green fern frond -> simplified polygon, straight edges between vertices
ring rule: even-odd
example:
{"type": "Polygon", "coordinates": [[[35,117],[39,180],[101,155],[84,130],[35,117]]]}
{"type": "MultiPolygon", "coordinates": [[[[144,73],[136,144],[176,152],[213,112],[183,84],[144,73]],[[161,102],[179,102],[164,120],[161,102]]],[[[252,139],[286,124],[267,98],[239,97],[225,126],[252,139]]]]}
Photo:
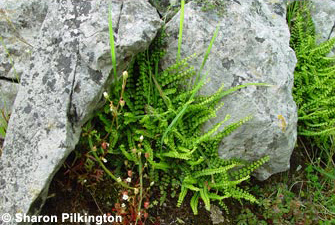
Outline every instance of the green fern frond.
{"type": "Polygon", "coordinates": [[[211,169],[207,169],[194,173],[194,178],[197,178],[203,176],[213,175],[219,173],[224,173],[228,171],[228,170],[233,168],[239,165],[237,164],[230,164],[232,165],[228,165],[224,167],[215,168],[211,169]]]}
{"type": "Polygon", "coordinates": [[[311,54],[324,55],[330,52],[334,47],[335,41],[335,37],[332,38],[322,43],[317,47],[311,50],[311,54]]]}
{"type": "Polygon", "coordinates": [[[187,194],[187,190],[189,190],[184,186],[182,186],[181,189],[178,200],[177,205],[177,207],[180,207],[185,198],[187,194]]]}
{"type": "Polygon", "coordinates": [[[204,189],[200,189],[199,194],[200,192],[200,197],[201,197],[205,205],[205,209],[209,211],[210,211],[210,201],[208,189],[207,187],[202,188],[204,189]]]}
{"type": "Polygon", "coordinates": [[[221,196],[214,193],[209,193],[208,196],[210,199],[217,200],[222,200],[226,198],[226,196],[221,196]]]}
{"type": "Polygon", "coordinates": [[[189,165],[194,166],[201,164],[204,160],[203,156],[202,158],[201,156],[200,159],[199,157],[197,161],[193,161],[189,160],[187,162],[189,165]]]}
{"type": "Polygon", "coordinates": [[[196,149],[192,150],[191,152],[187,153],[180,153],[172,151],[168,152],[162,154],[163,156],[172,158],[176,158],[184,160],[189,160],[191,159],[191,155],[196,149]]]}
{"type": "Polygon", "coordinates": [[[218,183],[211,183],[209,186],[212,188],[217,188],[215,189],[222,188],[226,188],[230,186],[235,186],[246,180],[250,179],[250,176],[248,175],[238,180],[230,181],[226,181],[218,183]]]}
{"type": "Polygon", "coordinates": [[[137,163],[138,161],[137,157],[133,155],[132,154],[127,152],[124,145],[120,145],[120,149],[122,153],[129,161],[133,161],[133,162],[137,163]]]}
{"type": "Polygon", "coordinates": [[[195,192],[192,198],[191,197],[190,205],[194,214],[194,215],[198,215],[198,208],[199,196],[200,196],[199,192],[195,192]]]}
{"type": "Polygon", "coordinates": [[[189,184],[184,184],[183,182],[183,185],[184,187],[189,189],[193,191],[197,191],[196,192],[200,191],[200,188],[193,186],[195,185],[189,184]]]}
{"type": "Polygon", "coordinates": [[[251,202],[253,202],[258,203],[257,199],[252,195],[244,190],[238,187],[233,187],[235,188],[231,188],[227,189],[227,192],[233,197],[237,199],[242,199],[242,198],[251,202]]]}
{"type": "Polygon", "coordinates": [[[170,165],[168,163],[164,162],[157,162],[149,160],[150,164],[152,165],[153,169],[157,169],[162,170],[166,172],[168,171],[169,168],[170,170],[170,165]]]}

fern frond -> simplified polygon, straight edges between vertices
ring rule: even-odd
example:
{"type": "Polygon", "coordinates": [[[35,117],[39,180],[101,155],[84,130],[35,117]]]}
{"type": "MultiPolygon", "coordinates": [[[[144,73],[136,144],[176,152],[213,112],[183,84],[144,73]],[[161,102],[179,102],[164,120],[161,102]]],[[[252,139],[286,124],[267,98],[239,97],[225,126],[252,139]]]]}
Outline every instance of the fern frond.
{"type": "Polygon", "coordinates": [[[242,199],[242,198],[251,202],[253,202],[258,203],[257,199],[252,195],[244,190],[238,187],[233,187],[235,188],[231,188],[227,189],[227,192],[233,197],[237,199],[242,199]]]}
{"type": "Polygon", "coordinates": [[[197,178],[203,176],[213,175],[219,173],[224,173],[228,171],[228,170],[233,168],[239,165],[237,164],[230,164],[232,165],[228,165],[224,167],[215,168],[211,169],[207,169],[194,173],[194,178],[197,178]]]}
{"type": "Polygon", "coordinates": [[[311,50],[311,54],[324,55],[330,52],[334,47],[335,41],[335,37],[332,38],[322,43],[317,47],[311,50]]]}
{"type": "Polygon", "coordinates": [[[204,160],[203,156],[202,158],[201,156],[200,159],[199,157],[197,161],[193,161],[189,160],[187,162],[189,165],[194,166],[201,164],[204,160]]]}
{"type": "Polygon", "coordinates": [[[205,209],[209,211],[210,211],[210,201],[208,189],[209,188],[205,187],[201,189],[200,188],[199,194],[200,192],[200,197],[201,197],[205,205],[205,209]]]}
{"type": "Polygon", "coordinates": [[[191,197],[190,205],[194,214],[194,215],[198,215],[198,208],[199,196],[200,196],[199,192],[195,192],[192,198],[191,197]]]}
{"type": "Polygon", "coordinates": [[[137,163],[138,161],[137,157],[133,155],[132,154],[127,152],[124,145],[120,145],[120,149],[122,153],[129,161],[133,161],[133,162],[137,163]]]}
{"type": "Polygon", "coordinates": [[[178,200],[177,205],[177,207],[180,207],[187,193],[187,189],[188,190],[185,186],[182,185],[178,200]]]}
{"type": "Polygon", "coordinates": [[[217,188],[215,189],[222,188],[226,188],[230,186],[235,186],[246,180],[250,179],[250,176],[248,175],[238,180],[230,181],[226,181],[218,183],[211,183],[209,186],[212,188],[217,188]]]}

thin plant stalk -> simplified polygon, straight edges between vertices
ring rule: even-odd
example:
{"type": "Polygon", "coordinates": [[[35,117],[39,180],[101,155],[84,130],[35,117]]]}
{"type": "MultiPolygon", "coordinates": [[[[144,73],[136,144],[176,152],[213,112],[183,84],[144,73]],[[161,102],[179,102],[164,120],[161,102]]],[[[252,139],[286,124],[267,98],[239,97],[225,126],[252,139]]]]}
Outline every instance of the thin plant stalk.
{"type": "Polygon", "coordinates": [[[181,3],[180,18],[179,35],[178,38],[178,44],[177,61],[181,60],[180,59],[180,56],[182,41],[183,26],[184,18],[184,10],[185,0],[181,0],[181,3]]]}
{"type": "Polygon", "coordinates": [[[92,140],[91,135],[88,135],[88,138],[89,146],[93,155],[99,164],[108,175],[114,180],[122,186],[129,189],[134,189],[118,179],[119,178],[116,178],[114,174],[110,171],[109,170],[103,163],[99,157],[98,157],[94,148],[92,140]]]}
{"type": "Polygon", "coordinates": [[[200,75],[206,63],[211,50],[214,42],[218,34],[219,28],[221,26],[217,25],[216,29],[212,38],[206,52],[201,66],[199,70],[196,78],[195,83],[197,83],[200,78],[200,75]]]}
{"type": "Polygon", "coordinates": [[[109,5],[108,20],[109,28],[110,46],[111,54],[113,69],[114,77],[114,81],[117,82],[117,78],[116,63],[115,45],[114,40],[114,35],[112,22],[111,5],[109,5]]]}
{"type": "MultiPolygon", "coordinates": [[[[139,155],[139,163],[138,167],[139,169],[140,185],[140,200],[138,206],[138,212],[139,214],[141,210],[141,206],[143,197],[143,175],[142,171],[143,167],[142,164],[141,155],[139,155]]],[[[137,225],[138,220],[139,216],[137,214],[135,225],[137,225]]]]}

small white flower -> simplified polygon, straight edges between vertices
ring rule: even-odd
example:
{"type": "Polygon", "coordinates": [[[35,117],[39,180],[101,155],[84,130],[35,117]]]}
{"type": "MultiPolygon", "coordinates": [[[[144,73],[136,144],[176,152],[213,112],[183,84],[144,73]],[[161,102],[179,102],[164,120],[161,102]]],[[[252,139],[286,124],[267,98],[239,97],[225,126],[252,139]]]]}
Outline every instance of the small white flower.
{"type": "Polygon", "coordinates": [[[126,182],[130,183],[131,182],[131,178],[129,176],[126,180],[126,182]]]}
{"type": "Polygon", "coordinates": [[[86,179],[82,181],[85,183],[88,181],[86,179]]]}
{"type": "Polygon", "coordinates": [[[139,193],[139,189],[137,188],[135,188],[134,191],[135,195],[139,193]]]}
{"type": "Polygon", "coordinates": [[[140,137],[140,142],[142,142],[144,138],[142,134],[140,137]]]}
{"type": "Polygon", "coordinates": [[[117,179],[117,182],[121,182],[122,180],[119,176],[117,179]]]}
{"type": "Polygon", "coordinates": [[[103,93],[104,98],[108,99],[109,97],[108,93],[106,92],[103,93]]]}
{"type": "Polygon", "coordinates": [[[122,200],[128,200],[129,196],[124,194],[122,198],[124,199],[122,200]]]}
{"type": "Polygon", "coordinates": [[[122,208],[125,208],[126,206],[125,202],[124,204],[123,202],[121,205],[122,208]]]}
{"type": "Polygon", "coordinates": [[[154,185],[154,181],[153,180],[150,184],[150,186],[153,186],[154,185]]]}
{"type": "Polygon", "coordinates": [[[103,157],[102,156],[102,161],[105,163],[107,163],[107,159],[106,159],[103,157]]]}

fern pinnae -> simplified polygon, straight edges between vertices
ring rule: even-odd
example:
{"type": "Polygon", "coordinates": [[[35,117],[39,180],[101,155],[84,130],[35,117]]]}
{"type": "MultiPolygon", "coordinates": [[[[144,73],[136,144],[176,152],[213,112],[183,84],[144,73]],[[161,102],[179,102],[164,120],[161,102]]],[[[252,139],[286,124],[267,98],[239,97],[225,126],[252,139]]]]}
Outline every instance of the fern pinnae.
{"type": "Polygon", "coordinates": [[[210,139],[211,135],[215,133],[219,128],[220,127],[229,119],[229,115],[226,115],[225,119],[222,121],[213,126],[208,132],[204,134],[195,141],[196,145],[197,144],[210,139]]]}
{"type": "Polygon", "coordinates": [[[230,164],[232,165],[228,165],[224,167],[215,168],[211,169],[205,169],[201,171],[194,173],[194,178],[198,178],[198,177],[211,175],[219,173],[223,173],[237,166],[239,166],[239,164],[230,164]]]}
{"type": "Polygon", "coordinates": [[[184,186],[182,184],[181,189],[178,199],[177,206],[178,207],[180,207],[183,201],[186,196],[187,192],[188,189],[184,186]]]}
{"type": "Polygon", "coordinates": [[[223,140],[221,139],[227,136],[239,127],[241,126],[248,121],[252,119],[251,115],[246,117],[238,121],[227,126],[221,131],[212,138],[211,140],[223,140]]]}
{"type": "Polygon", "coordinates": [[[197,191],[196,192],[200,191],[200,188],[196,187],[195,186],[191,184],[183,183],[183,185],[184,187],[193,191],[197,191]]]}
{"type": "Polygon", "coordinates": [[[335,127],[331,128],[325,129],[321,131],[317,131],[305,130],[305,129],[298,133],[305,136],[317,136],[328,135],[326,136],[334,135],[335,133],[335,127]]]}
{"type": "Polygon", "coordinates": [[[222,200],[228,197],[224,196],[221,196],[217,194],[213,193],[208,193],[208,195],[209,199],[218,200],[222,200]]]}
{"type": "Polygon", "coordinates": [[[334,37],[330,39],[325,42],[322,43],[317,47],[311,50],[311,54],[325,55],[326,54],[330,52],[334,47],[335,41],[335,37],[334,37]]]}
{"type": "Polygon", "coordinates": [[[189,165],[194,166],[201,164],[204,160],[205,159],[201,156],[202,157],[199,157],[197,161],[193,161],[189,160],[187,162],[189,165]]]}
{"type": "Polygon", "coordinates": [[[237,199],[241,199],[242,198],[251,202],[253,202],[258,203],[257,199],[252,195],[248,193],[242,189],[238,187],[232,187],[228,189],[230,195],[235,198],[237,199]]]}
{"type": "Polygon", "coordinates": [[[199,192],[195,192],[192,198],[191,197],[190,205],[194,214],[194,215],[198,215],[198,208],[199,196],[200,196],[199,192]]]}
{"type": "Polygon", "coordinates": [[[250,176],[248,175],[238,180],[230,181],[228,180],[222,183],[223,182],[219,183],[212,183],[208,185],[212,188],[220,188],[232,186],[234,187],[235,186],[246,180],[250,179],[250,176]]]}
{"type": "Polygon", "coordinates": [[[204,186],[204,188],[200,189],[199,194],[200,192],[200,197],[201,197],[205,205],[206,210],[210,211],[210,200],[209,196],[208,187],[204,186]]]}
{"type": "Polygon", "coordinates": [[[151,161],[151,160],[149,161],[153,168],[153,169],[157,169],[162,170],[166,172],[170,169],[170,165],[165,162],[159,162],[151,161]]]}
{"type": "Polygon", "coordinates": [[[135,157],[130,153],[127,152],[124,145],[120,145],[120,149],[123,155],[130,161],[132,161],[136,163],[138,159],[136,158],[138,157],[135,157]]]}

